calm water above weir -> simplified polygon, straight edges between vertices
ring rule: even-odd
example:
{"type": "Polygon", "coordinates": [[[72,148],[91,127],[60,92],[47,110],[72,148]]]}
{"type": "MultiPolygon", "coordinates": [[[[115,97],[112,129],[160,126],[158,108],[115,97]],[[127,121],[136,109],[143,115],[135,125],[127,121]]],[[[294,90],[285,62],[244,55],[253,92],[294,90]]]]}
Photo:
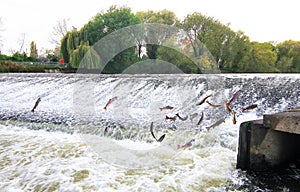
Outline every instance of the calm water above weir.
{"type": "Polygon", "coordinates": [[[236,168],[236,162],[239,124],[244,121],[261,118],[263,114],[274,113],[300,105],[300,78],[298,74],[281,74],[185,75],[100,75],[66,74],[1,74],[0,82],[0,191],[294,191],[300,187],[300,162],[296,160],[284,170],[258,174],[244,172],[236,168]],[[224,108],[224,100],[230,99],[237,90],[241,90],[239,97],[230,107],[236,112],[236,124],[232,122],[233,115],[226,112],[224,108]],[[221,107],[211,107],[206,101],[201,105],[195,104],[209,94],[213,95],[206,100],[221,107]],[[153,124],[153,133],[158,138],[165,133],[163,142],[156,142],[150,132],[151,121],[153,124]],[[188,119],[183,121],[178,118],[174,121],[165,120],[166,115],[172,117],[177,114],[188,119]],[[243,113],[241,109],[252,104],[258,104],[257,108],[243,113]],[[224,117],[224,122],[208,131],[205,129],[224,117]],[[184,150],[178,147],[191,140],[195,140],[190,147],[184,150]],[[39,96],[41,100],[33,114],[31,110],[39,96]],[[118,97],[104,110],[103,108],[112,97],[118,97]],[[172,105],[172,109],[161,110],[159,108],[172,105]],[[199,113],[194,119],[190,120],[190,114],[199,113]],[[203,111],[204,117],[203,121],[197,125],[203,111]]]}

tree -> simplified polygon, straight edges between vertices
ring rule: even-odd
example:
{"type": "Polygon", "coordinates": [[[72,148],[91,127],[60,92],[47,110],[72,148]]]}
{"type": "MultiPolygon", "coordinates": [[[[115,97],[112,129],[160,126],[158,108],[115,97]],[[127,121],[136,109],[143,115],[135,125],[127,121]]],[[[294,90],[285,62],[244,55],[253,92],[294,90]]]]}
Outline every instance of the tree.
{"type": "Polygon", "coordinates": [[[251,48],[249,52],[244,56],[242,60],[243,64],[243,68],[240,68],[241,72],[278,72],[275,67],[275,63],[277,58],[277,54],[275,50],[275,48],[271,43],[267,43],[251,42],[251,48]]]}
{"type": "Polygon", "coordinates": [[[276,48],[278,55],[278,59],[276,63],[277,68],[281,70],[281,72],[300,72],[300,41],[297,41],[287,40],[277,45],[276,48]]]}
{"type": "Polygon", "coordinates": [[[205,47],[208,49],[221,69],[228,66],[230,62],[230,54],[229,49],[233,42],[236,34],[229,28],[229,24],[225,25],[216,20],[212,17],[205,16],[200,13],[195,12],[195,13],[187,15],[183,21],[181,26],[187,33],[192,46],[194,51],[194,56],[198,57],[205,53],[205,47]]]}
{"type": "Polygon", "coordinates": [[[57,21],[55,26],[53,26],[53,30],[50,37],[50,42],[56,45],[56,46],[60,46],[61,42],[61,40],[69,30],[68,29],[68,25],[69,19],[62,19],[64,20],[59,20],[57,21]]]}
{"type": "Polygon", "coordinates": [[[25,43],[26,36],[25,33],[21,33],[19,39],[18,38],[18,43],[20,46],[18,53],[19,51],[19,53],[24,52],[23,48],[25,43]]]}
{"type": "MultiPolygon", "coordinates": [[[[73,67],[78,67],[80,61],[88,50],[87,47],[91,47],[97,43],[100,39],[109,34],[117,30],[128,26],[133,25],[140,23],[140,18],[131,13],[131,9],[125,7],[121,8],[117,8],[116,6],[112,6],[106,13],[99,13],[79,30],[73,30],[65,35],[62,40],[61,47],[61,52],[66,62],[69,61],[73,67]]],[[[106,73],[110,73],[121,72],[123,68],[127,66],[139,58],[135,54],[135,48],[130,48],[120,53],[107,63],[107,67],[102,71],[106,73]]],[[[88,58],[94,62],[88,63],[84,63],[84,67],[88,69],[95,69],[95,62],[100,62],[107,55],[109,55],[109,51],[113,48],[110,44],[102,45],[104,48],[101,53],[94,51],[89,52],[97,59],[88,58]],[[104,49],[106,45],[107,49],[104,49]]],[[[122,39],[122,41],[127,41],[127,39],[122,39]]]]}
{"type": "MultiPolygon", "coordinates": [[[[176,16],[174,12],[165,9],[160,11],[155,12],[153,11],[141,12],[137,12],[136,14],[143,22],[144,23],[156,23],[169,25],[173,26],[180,22],[179,21],[176,16]]],[[[167,31],[162,31],[159,33],[157,33],[158,28],[157,27],[155,32],[154,30],[152,34],[147,34],[146,39],[143,40],[146,42],[146,48],[147,54],[150,59],[156,59],[158,55],[157,54],[159,46],[166,40],[169,36],[167,31]],[[149,42],[153,42],[150,45],[149,42]],[[148,38],[152,38],[151,40],[148,38]]],[[[149,33],[151,33],[151,30],[148,30],[149,33]]]]}
{"type": "Polygon", "coordinates": [[[30,45],[30,57],[34,59],[35,61],[37,59],[38,55],[38,51],[36,45],[34,41],[32,41],[30,45]]]}

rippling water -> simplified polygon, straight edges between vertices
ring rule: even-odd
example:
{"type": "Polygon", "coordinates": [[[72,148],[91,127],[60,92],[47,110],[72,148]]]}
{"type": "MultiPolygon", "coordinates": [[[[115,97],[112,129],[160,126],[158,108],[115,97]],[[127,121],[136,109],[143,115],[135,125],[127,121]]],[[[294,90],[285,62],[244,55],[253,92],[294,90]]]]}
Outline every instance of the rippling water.
{"type": "Polygon", "coordinates": [[[264,113],[273,113],[299,105],[300,81],[298,75],[221,75],[214,77],[203,75],[93,75],[64,74],[5,74],[0,77],[0,191],[7,191],[260,191],[293,191],[299,187],[300,173],[298,160],[279,173],[275,171],[266,174],[272,175],[272,180],[267,180],[265,175],[244,172],[236,168],[236,162],[239,124],[244,121],[261,118],[264,113]],[[216,110],[206,105],[196,106],[195,103],[209,93],[215,95],[209,100],[219,105],[236,91],[241,89],[242,93],[233,108],[237,113],[237,124],[232,124],[232,116],[228,115],[222,107],[216,110]],[[172,122],[164,120],[164,116],[179,113],[183,116],[205,111],[205,119],[200,127],[196,125],[199,115],[193,122],[189,120],[172,122]],[[154,131],[157,136],[167,134],[162,143],[155,142],[149,131],[150,122],[154,122],[154,131]],[[246,113],[241,113],[240,108],[253,103],[258,104],[258,108],[246,113]],[[224,116],[225,122],[208,132],[205,128],[224,116]],[[178,150],[176,145],[182,145],[193,138],[195,141],[192,146],[185,150],[178,150]],[[117,95],[119,99],[104,112],[103,108],[108,100],[117,95]],[[38,96],[42,99],[35,112],[30,112],[38,96]],[[175,108],[169,111],[160,111],[159,107],[171,105],[175,108]],[[85,89],[92,85],[92,91],[85,89]]]}

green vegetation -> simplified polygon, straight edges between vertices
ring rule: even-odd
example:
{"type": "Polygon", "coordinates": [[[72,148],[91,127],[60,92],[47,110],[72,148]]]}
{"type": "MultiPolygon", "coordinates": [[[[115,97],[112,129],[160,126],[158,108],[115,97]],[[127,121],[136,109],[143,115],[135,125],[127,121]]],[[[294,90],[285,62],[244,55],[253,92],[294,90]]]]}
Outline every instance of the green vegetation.
{"type": "MultiPolygon", "coordinates": [[[[157,23],[171,25],[185,30],[188,34],[187,38],[182,40],[187,48],[191,48],[195,57],[203,55],[204,45],[210,52],[222,72],[237,73],[250,72],[261,73],[268,72],[285,73],[300,73],[300,41],[287,40],[279,43],[265,42],[263,43],[250,41],[249,37],[242,31],[233,31],[229,25],[225,25],[213,18],[197,12],[187,15],[181,22],[172,11],[167,10],[157,11],[152,11],[132,13],[130,8],[113,6],[105,12],[99,13],[95,16],[79,30],[74,29],[66,33],[61,40],[60,51],[60,55],[49,53],[47,59],[56,60],[63,58],[65,63],[69,63],[73,69],[77,69],[82,59],[88,60],[83,67],[90,70],[97,69],[96,63],[101,62],[108,53],[112,47],[108,44],[103,46],[108,47],[100,54],[95,53],[95,50],[91,49],[94,44],[107,35],[122,28],[133,25],[147,23],[157,23]],[[87,55],[93,55],[93,57],[84,57],[87,55]]],[[[102,71],[102,73],[120,73],[130,66],[131,64],[143,61],[147,59],[157,59],[169,62],[175,65],[185,73],[202,73],[189,58],[175,49],[170,48],[174,42],[169,42],[170,38],[166,38],[167,34],[156,34],[152,44],[145,44],[150,39],[142,39],[135,38],[135,46],[122,51],[112,59],[108,63],[102,71]],[[147,55],[139,56],[141,45],[146,49],[147,55]]],[[[28,58],[25,53],[21,54],[17,52],[10,57],[4,55],[0,55],[0,61],[6,60],[17,61],[38,61],[36,44],[32,42],[30,48],[30,55],[28,58]]],[[[125,42],[129,40],[125,39],[121,40],[125,42]]]]}
{"type": "Polygon", "coordinates": [[[36,64],[25,65],[15,62],[7,61],[4,61],[0,62],[0,73],[8,73],[6,72],[15,73],[21,73],[30,72],[43,73],[47,71],[48,70],[62,70],[56,65],[51,66],[49,65],[34,65],[36,64]]]}

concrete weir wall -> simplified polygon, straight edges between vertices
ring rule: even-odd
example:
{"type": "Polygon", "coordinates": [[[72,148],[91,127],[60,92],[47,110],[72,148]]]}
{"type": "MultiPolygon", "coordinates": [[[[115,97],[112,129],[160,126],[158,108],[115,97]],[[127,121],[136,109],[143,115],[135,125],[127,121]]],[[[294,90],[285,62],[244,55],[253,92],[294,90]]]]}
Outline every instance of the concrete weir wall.
{"type": "Polygon", "coordinates": [[[239,143],[237,161],[237,168],[240,168],[244,170],[249,170],[262,171],[271,168],[277,167],[287,162],[300,155],[300,107],[295,109],[270,115],[264,115],[263,119],[244,122],[240,125],[239,136],[239,143]]]}

